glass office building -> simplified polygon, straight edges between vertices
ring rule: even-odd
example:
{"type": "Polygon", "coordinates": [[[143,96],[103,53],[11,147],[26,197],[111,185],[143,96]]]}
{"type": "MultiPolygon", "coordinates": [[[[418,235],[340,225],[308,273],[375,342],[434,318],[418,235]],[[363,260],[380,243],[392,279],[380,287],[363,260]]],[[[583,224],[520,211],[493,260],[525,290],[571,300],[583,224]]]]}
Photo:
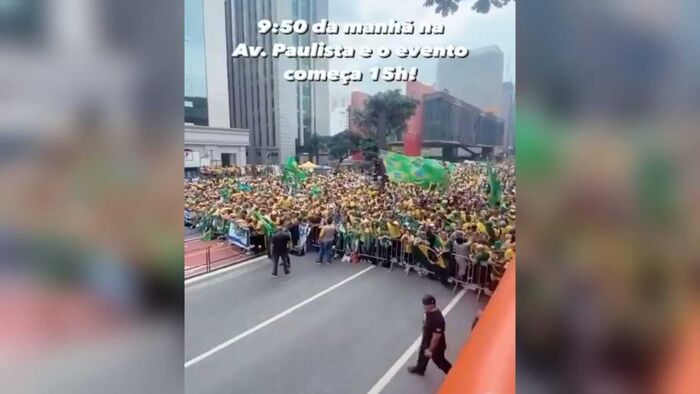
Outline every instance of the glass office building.
{"type": "Polygon", "coordinates": [[[185,61],[184,68],[185,83],[184,88],[185,99],[184,103],[185,123],[208,127],[209,123],[207,93],[206,60],[203,0],[185,0],[184,27],[185,36],[184,49],[184,57],[185,61]]]}

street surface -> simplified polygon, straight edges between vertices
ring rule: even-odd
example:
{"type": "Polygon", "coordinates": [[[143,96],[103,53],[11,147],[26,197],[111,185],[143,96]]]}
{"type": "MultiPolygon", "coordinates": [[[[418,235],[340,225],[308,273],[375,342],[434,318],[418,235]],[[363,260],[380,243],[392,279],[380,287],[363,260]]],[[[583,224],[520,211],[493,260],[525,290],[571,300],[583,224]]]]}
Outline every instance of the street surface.
{"type": "Polygon", "coordinates": [[[200,278],[186,284],[185,343],[185,368],[186,392],[191,394],[248,393],[264,394],[359,393],[415,394],[436,392],[445,376],[431,361],[424,377],[407,374],[406,366],[415,364],[416,352],[409,349],[421,335],[422,315],[421,296],[432,293],[446,316],[448,349],[445,356],[453,363],[469,335],[471,323],[479,308],[474,293],[457,291],[412,273],[407,277],[400,267],[392,271],[365,263],[357,264],[341,263],[338,259],[331,265],[318,266],[313,263],[316,253],[310,253],[303,257],[292,256],[292,272],[288,277],[279,268],[279,277],[270,276],[272,264],[265,256],[209,278],[200,278]]]}

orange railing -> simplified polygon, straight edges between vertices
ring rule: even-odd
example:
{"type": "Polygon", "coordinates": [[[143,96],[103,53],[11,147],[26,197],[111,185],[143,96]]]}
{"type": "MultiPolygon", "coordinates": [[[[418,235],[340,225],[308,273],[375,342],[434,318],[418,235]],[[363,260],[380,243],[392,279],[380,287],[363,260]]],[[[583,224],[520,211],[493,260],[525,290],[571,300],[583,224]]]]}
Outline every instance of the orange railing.
{"type": "Polygon", "coordinates": [[[462,350],[440,389],[439,394],[508,394],[515,393],[515,320],[516,316],[515,273],[515,261],[513,261],[505,273],[500,283],[482,314],[467,343],[462,350]]]}

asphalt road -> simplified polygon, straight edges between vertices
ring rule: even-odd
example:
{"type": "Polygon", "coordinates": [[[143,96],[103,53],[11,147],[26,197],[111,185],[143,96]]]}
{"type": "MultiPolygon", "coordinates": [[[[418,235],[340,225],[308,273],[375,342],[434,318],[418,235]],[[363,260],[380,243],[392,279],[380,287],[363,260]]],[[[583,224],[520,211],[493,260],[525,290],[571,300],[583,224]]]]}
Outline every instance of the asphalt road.
{"type": "Polygon", "coordinates": [[[271,262],[265,259],[186,286],[185,341],[185,370],[186,392],[194,394],[235,393],[304,393],[362,393],[375,392],[403,394],[436,392],[445,376],[432,362],[423,378],[408,374],[405,366],[415,364],[416,355],[413,351],[405,363],[407,351],[420,335],[422,320],[421,297],[427,293],[434,294],[442,311],[454,300],[451,310],[447,314],[447,359],[453,361],[469,336],[471,323],[479,308],[474,293],[453,292],[439,283],[411,273],[407,278],[401,269],[388,270],[367,264],[350,264],[337,261],[328,267],[313,264],[314,253],[303,257],[292,256],[292,273],[287,277],[280,268],[280,277],[270,277],[271,262]]]}

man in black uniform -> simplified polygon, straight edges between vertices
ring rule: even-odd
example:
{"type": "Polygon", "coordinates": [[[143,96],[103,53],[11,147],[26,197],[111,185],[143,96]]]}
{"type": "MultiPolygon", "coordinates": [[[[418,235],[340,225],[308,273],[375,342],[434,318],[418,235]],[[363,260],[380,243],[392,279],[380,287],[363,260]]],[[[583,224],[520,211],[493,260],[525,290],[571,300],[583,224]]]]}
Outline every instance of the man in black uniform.
{"type": "Polygon", "coordinates": [[[424,316],[423,333],[417,364],[408,368],[408,372],[420,375],[424,375],[427,364],[430,359],[444,372],[448,373],[451,368],[451,364],[446,360],[444,354],[446,349],[445,330],[445,321],[441,311],[437,308],[435,298],[431,295],[425,295],[422,300],[425,312],[424,316]]]}
{"type": "Polygon", "coordinates": [[[285,275],[290,273],[289,244],[291,241],[291,236],[287,228],[287,222],[285,226],[281,226],[273,236],[271,242],[272,248],[273,270],[271,274],[273,276],[277,276],[277,272],[279,260],[281,257],[285,275]]]}

